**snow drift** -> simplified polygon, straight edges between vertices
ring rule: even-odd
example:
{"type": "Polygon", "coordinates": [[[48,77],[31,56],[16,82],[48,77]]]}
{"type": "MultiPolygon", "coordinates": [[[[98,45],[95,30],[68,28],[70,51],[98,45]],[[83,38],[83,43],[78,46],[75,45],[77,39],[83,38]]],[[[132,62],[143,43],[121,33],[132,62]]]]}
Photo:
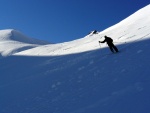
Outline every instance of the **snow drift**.
{"type": "Polygon", "coordinates": [[[2,56],[6,56],[14,54],[14,53],[29,49],[42,45],[46,44],[50,44],[48,42],[39,40],[37,39],[29,38],[18,31],[11,29],[7,29],[9,30],[0,30],[0,54],[1,52],[2,56]]]}
{"type": "MultiPolygon", "coordinates": [[[[1,65],[0,70],[0,112],[3,113],[149,113],[150,97],[149,99],[150,92],[149,88],[150,82],[150,68],[149,58],[150,52],[149,50],[150,46],[150,16],[148,13],[150,9],[150,4],[117,24],[97,34],[92,35],[88,35],[83,38],[69,42],[59,43],[61,44],[42,45],[28,49],[23,50],[7,57],[1,57],[0,62],[1,65]],[[99,40],[103,40],[102,36],[104,35],[111,36],[120,51],[118,54],[111,54],[106,44],[101,44],[101,49],[98,43],[99,40]]],[[[14,37],[15,41],[7,32],[0,41],[0,45],[4,45],[2,53],[8,51],[8,50],[4,42],[9,42],[13,39],[14,45],[10,46],[15,49],[17,44],[16,42],[28,44],[34,44],[24,39],[24,41],[14,37]]]]}

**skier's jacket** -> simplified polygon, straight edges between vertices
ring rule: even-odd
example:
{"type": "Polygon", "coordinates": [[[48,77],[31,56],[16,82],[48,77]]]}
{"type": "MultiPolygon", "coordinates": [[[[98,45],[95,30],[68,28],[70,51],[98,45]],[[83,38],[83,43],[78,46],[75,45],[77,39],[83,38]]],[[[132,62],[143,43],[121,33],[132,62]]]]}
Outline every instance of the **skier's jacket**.
{"type": "Polygon", "coordinates": [[[109,37],[105,37],[105,40],[103,41],[101,41],[101,43],[105,43],[105,41],[108,45],[112,45],[113,44],[113,40],[109,37]]]}

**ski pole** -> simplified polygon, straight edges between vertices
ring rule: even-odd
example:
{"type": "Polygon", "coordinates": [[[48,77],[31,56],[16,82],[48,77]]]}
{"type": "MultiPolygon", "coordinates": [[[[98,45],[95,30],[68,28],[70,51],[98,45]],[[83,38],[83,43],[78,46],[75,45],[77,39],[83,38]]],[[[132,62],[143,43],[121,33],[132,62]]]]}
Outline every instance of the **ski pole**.
{"type": "Polygon", "coordinates": [[[101,45],[99,40],[99,45],[101,49],[101,45]]]}

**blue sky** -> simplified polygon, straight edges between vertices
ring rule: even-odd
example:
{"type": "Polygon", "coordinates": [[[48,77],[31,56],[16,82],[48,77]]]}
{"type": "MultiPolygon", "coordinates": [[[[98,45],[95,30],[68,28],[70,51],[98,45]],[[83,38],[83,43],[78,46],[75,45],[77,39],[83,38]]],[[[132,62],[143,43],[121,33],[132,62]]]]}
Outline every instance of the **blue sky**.
{"type": "Polygon", "coordinates": [[[132,1],[128,0],[1,0],[0,3],[0,30],[5,29],[15,29],[20,31],[26,35],[30,37],[45,40],[47,41],[56,43],[69,41],[84,37],[86,35],[91,31],[97,29],[95,30],[101,31],[117,23],[130,15],[139,9],[149,4],[149,1],[143,0],[145,1],[137,0],[132,1]]]}

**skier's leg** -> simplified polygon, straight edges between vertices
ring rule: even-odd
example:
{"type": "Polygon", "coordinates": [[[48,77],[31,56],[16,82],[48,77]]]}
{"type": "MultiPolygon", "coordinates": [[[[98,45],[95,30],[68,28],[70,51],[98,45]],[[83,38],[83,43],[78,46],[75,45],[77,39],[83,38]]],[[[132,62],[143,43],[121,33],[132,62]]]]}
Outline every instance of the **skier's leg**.
{"type": "Polygon", "coordinates": [[[113,47],[111,46],[109,46],[110,50],[114,53],[113,47]]]}
{"type": "Polygon", "coordinates": [[[112,44],[112,48],[117,52],[119,52],[117,48],[114,44],[112,44]]]}
{"type": "Polygon", "coordinates": [[[119,52],[116,46],[113,47],[116,52],[119,52]]]}

